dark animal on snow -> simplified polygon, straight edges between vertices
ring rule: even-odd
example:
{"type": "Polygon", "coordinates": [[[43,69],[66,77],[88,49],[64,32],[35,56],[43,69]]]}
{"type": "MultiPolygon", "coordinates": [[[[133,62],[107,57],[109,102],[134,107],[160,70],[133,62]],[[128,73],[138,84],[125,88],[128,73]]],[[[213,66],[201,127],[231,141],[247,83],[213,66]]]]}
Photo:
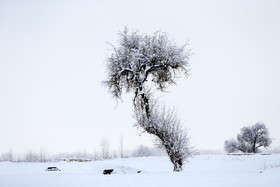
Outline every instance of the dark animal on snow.
{"type": "Polygon", "coordinates": [[[103,172],[104,175],[110,175],[113,171],[113,169],[105,169],[103,172]]]}

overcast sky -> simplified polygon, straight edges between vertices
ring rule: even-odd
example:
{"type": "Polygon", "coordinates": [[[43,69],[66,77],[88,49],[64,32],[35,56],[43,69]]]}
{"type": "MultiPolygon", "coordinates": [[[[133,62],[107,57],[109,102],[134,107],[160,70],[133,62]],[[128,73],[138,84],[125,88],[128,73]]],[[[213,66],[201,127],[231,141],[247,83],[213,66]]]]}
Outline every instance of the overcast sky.
{"type": "Polygon", "coordinates": [[[0,153],[11,149],[15,152],[24,152],[31,149],[37,152],[41,147],[51,153],[85,151],[92,152],[100,147],[100,143],[103,138],[108,139],[112,149],[119,149],[119,136],[123,133],[125,149],[131,149],[141,144],[152,146],[152,138],[144,134],[140,135],[141,131],[132,126],[136,123],[132,116],[132,94],[123,94],[123,102],[117,102],[100,83],[106,79],[105,59],[113,52],[106,41],[116,45],[118,34],[125,26],[138,29],[142,32],[150,34],[159,30],[168,33],[171,39],[180,45],[189,40],[193,53],[191,60],[191,76],[178,78],[178,84],[169,88],[169,92],[157,94],[166,104],[176,108],[184,125],[191,137],[192,145],[199,149],[223,149],[224,141],[236,136],[241,127],[251,125],[258,121],[263,121],[267,126],[273,139],[272,147],[280,147],[280,0],[257,0],[207,1],[197,0],[189,1],[183,0],[161,1],[123,1],[97,0],[88,1],[80,0],[74,1],[0,0],[0,153]]]}

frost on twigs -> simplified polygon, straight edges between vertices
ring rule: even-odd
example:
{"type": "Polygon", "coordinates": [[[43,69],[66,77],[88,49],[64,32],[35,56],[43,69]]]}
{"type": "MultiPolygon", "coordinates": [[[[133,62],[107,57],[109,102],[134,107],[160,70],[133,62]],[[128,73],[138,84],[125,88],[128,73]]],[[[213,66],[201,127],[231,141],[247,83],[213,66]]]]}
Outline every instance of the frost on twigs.
{"type": "Polygon", "coordinates": [[[143,128],[145,132],[155,135],[159,140],[159,145],[167,151],[171,161],[174,165],[174,171],[181,171],[183,162],[189,154],[188,139],[187,134],[182,129],[179,122],[173,113],[165,111],[164,108],[157,107],[155,103],[151,100],[151,92],[147,85],[148,80],[154,84],[148,84],[153,86],[160,91],[165,91],[170,84],[175,84],[178,75],[183,74],[188,75],[188,71],[190,51],[185,49],[187,45],[179,46],[169,40],[166,33],[157,32],[152,35],[141,34],[137,31],[130,32],[126,27],[119,35],[118,46],[113,46],[113,53],[107,59],[107,69],[108,77],[104,84],[112,95],[120,100],[123,92],[133,92],[134,96],[133,100],[135,113],[135,118],[138,122],[139,126],[143,128]]]}
{"type": "Polygon", "coordinates": [[[163,91],[166,89],[169,84],[175,84],[175,79],[177,74],[180,73],[188,74],[188,70],[190,51],[186,49],[186,45],[179,47],[169,40],[166,33],[157,32],[152,35],[141,34],[137,31],[130,32],[125,27],[124,31],[119,34],[118,47],[113,46],[113,53],[107,59],[107,63],[108,79],[103,83],[106,85],[113,96],[120,98],[123,92],[134,91],[136,95],[143,91],[143,84],[147,81],[149,76],[151,76],[152,81],[158,90],[163,91]]]}

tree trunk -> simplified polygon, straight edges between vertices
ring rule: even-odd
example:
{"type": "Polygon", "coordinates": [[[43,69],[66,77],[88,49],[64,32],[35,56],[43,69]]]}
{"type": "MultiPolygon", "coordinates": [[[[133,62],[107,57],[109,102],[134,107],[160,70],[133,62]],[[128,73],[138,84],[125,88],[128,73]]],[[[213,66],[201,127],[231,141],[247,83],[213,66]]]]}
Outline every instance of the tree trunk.
{"type": "Polygon", "coordinates": [[[254,153],[256,153],[256,137],[254,137],[252,151],[254,153]]]}
{"type": "Polygon", "coordinates": [[[144,89],[142,85],[140,86],[139,87],[141,98],[141,102],[140,100],[141,104],[141,107],[144,111],[145,109],[145,112],[148,118],[152,117],[149,115],[151,115],[150,112],[150,107],[149,98],[147,97],[145,92],[144,91],[143,93],[144,89]]]}
{"type": "Polygon", "coordinates": [[[173,170],[174,172],[178,172],[182,171],[182,165],[176,164],[174,164],[174,169],[173,170]]]}

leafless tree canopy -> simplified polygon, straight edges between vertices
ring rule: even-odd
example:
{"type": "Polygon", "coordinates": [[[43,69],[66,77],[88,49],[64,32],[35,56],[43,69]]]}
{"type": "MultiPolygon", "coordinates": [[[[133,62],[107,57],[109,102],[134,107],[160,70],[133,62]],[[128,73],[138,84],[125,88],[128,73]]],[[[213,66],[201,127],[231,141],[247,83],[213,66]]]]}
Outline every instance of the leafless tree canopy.
{"type": "Polygon", "coordinates": [[[258,121],[255,125],[244,127],[241,129],[241,133],[237,135],[237,142],[233,139],[226,141],[225,142],[224,146],[226,151],[230,153],[233,152],[240,151],[246,153],[257,153],[259,148],[262,147],[268,147],[272,142],[271,138],[269,137],[269,133],[264,123],[258,121]]]}
{"type": "Polygon", "coordinates": [[[190,52],[185,49],[186,45],[179,47],[168,39],[167,33],[157,32],[152,35],[141,34],[137,31],[129,32],[126,27],[119,35],[118,47],[113,47],[114,51],[111,56],[107,59],[107,63],[108,79],[104,83],[108,88],[111,94],[115,97],[119,99],[123,92],[128,92],[132,91],[135,95],[133,100],[134,102],[135,118],[138,122],[138,126],[143,128],[146,132],[154,135],[158,138],[160,147],[166,149],[171,161],[174,165],[174,171],[180,171],[184,160],[189,154],[189,150],[177,150],[180,149],[189,149],[188,139],[185,132],[182,129],[179,122],[174,114],[167,111],[159,112],[160,107],[156,107],[154,102],[151,98],[152,94],[146,83],[150,80],[157,89],[164,92],[169,84],[175,84],[175,80],[180,73],[188,75],[188,69],[190,52]]]}
{"type": "Polygon", "coordinates": [[[144,84],[150,75],[157,88],[162,91],[166,89],[168,84],[174,84],[177,73],[181,72],[187,75],[188,71],[187,69],[189,61],[190,52],[185,50],[186,44],[181,47],[177,47],[174,43],[170,42],[166,33],[158,32],[151,36],[144,34],[140,34],[137,30],[129,34],[127,27],[123,32],[119,34],[118,48],[113,46],[114,51],[110,57],[107,60],[108,80],[104,82],[109,89],[109,90],[115,97],[120,98],[123,91],[127,92],[131,91],[135,92],[135,95],[141,94],[144,88],[144,84]]]}

